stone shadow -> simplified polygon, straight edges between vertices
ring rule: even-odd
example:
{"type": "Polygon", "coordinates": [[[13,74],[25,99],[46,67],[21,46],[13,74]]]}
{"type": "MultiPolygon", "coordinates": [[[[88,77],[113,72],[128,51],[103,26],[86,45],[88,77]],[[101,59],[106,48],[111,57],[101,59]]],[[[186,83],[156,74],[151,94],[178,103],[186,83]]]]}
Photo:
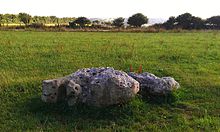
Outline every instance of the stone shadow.
{"type": "Polygon", "coordinates": [[[24,104],[28,111],[34,115],[36,115],[36,118],[43,118],[37,115],[47,116],[50,118],[58,118],[62,117],[64,120],[68,121],[81,120],[85,119],[86,120],[90,119],[94,121],[102,120],[113,121],[117,121],[117,119],[120,119],[134,116],[134,114],[133,109],[130,108],[130,104],[125,104],[115,105],[107,107],[102,108],[96,107],[88,106],[84,104],[77,104],[73,106],[68,106],[66,102],[60,102],[56,104],[45,103],[41,101],[40,97],[38,96],[37,96],[30,99],[24,104]]]}
{"type": "Polygon", "coordinates": [[[148,94],[146,95],[142,95],[142,97],[141,97],[143,100],[144,101],[151,104],[161,105],[164,104],[172,105],[174,103],[178,100],[178,97],[176,93],[168,93],[170,94],[162,95],[152,95],[148,94]]]}
{"type": "MultiPolygon", "coordinates": [[[[133,105],[138,105],[133,103],[132,101],[126,104],[115,105],[102,108],[88,106],[84,104],[77,104],[73,106],[68,106],[66,102],[60,102],[56,104],[45,103],[41,101],[40,96],[37,96],[30,99],[24,104],[28,111],[34,115],[37,115],[36,118],[42,118],[41,116],[47,116],[51,118],[58,119],[62,117],[64,120],[69,122],[77,120],[81,120],[85,119],[86,120],[90,119],[94,121],[104,120],[117,122],[117,120],[135,117],[135,113],[137,112],[133,105]]],[[[167,104],[169,105],[176,101],[176,96],[172,94],[168,94],[170,95],[162,96],[149,96],[143,97],[139,94],[136,98],[144,104],[147,105],[153,104],[156,105],[160,105],[167,104]]]]}

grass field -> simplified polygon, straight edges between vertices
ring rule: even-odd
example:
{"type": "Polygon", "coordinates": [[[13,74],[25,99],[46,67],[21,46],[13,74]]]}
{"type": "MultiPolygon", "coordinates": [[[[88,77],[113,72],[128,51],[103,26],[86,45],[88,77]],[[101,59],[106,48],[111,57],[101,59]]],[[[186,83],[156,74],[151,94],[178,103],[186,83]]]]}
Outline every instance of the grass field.
{"type": "Polygon", "coordinates": [[[0,131],[199,131],[220,131],[220,32],[165,33],[115,33],[63,32],[32,32],[0,31],[0,131]],[[65,103],[55,104],[46,104],[42,102],[40,98],[41,92],[41,81],[45,79],[58,78],[76,71],[78,68],[107,66],[127,72],[131,63],[136,70],[141,63],[143,66],[143,71],[151,72],[158,76],[173,76],[180,84],[182,88],[175,92],[172,97],[168,97],[152,101],[138,96],[129,103],[121,106],[113,106],[105,108],[96,108],[80,105],[69,107],[65,103]]]}

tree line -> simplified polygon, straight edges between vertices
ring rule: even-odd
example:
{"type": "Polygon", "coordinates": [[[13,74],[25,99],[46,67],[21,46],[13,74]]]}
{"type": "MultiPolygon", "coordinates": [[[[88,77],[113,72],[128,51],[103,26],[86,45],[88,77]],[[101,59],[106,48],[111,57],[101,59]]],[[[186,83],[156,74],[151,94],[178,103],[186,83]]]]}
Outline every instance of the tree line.
{"type": "Polygon", "coordinates": [[[154,26],[159,26],[168,30],[177,29],[179,28],[180,29],[192,30],[193,29],[220,29],[220,16],[213,16],[209,18],[205,19],[203,19],[199,17],[193,16],[193,15],[189,13],[185,13],[175,17],[170,17],[167,21],[162,24],[158,24],[154,26]]]}
{"type": "Polygon", "coordinates": [[[20,13],[18,14],[0,14],[0,26],[6,24],[6,25],[9,24],[24,24],[26,25],[34,23],[41,24],[58,24],[56,25],[63,24],[67,24],[71,21],[75,19],[76,18],[71,17],[67,17],[59,18],[55,16],[33,16],[33,17],[30,15],[26,13],[20,13]]]}
{"type": "MultiPolygon", "coordinates": [[[[176,17],[173,16],[169,18],[166,22],[160,24],[156,24],[150,27],[160,28],[169,30],[176,29],[183,29],[190,30],[194,29],[198,30],[203,29],[220,29],[220,16],[213,16],[209,18],[205,19],[203,19],[199,17],[193,16],[192,14],[188,13],[184,13],[180,15],[179,15],[176,17]]],[[[125,24],[129,25],[129,27],[140,27],[144,24],[147,24],[148,22],[148,18],[142,14],[141,13],[137,13],[128,18],[127,23],[126,23],[125,22],[125,18],[121,17],[114,19],[110,25],[111,25],[115,27],[124,27],[125,25],[125,24]]],[[[83,27],[87,24],[91,24],[90,20],[84,17],[79,17],[74,21],[70,22],[70,26],[73,27],[83,27]]]]}
{"type": "MultiPolygon", "coordinates": [[[[184,13],[176,17],[173,16],[171,17],[165,22],[161,24],[156,24],[151,27],[157,27],[169,30],[176,29],[184,29],[188,30],[197,29],[197,30],[202,29],[220,29],[220,16],[213,16],[209,18],[205,19],[203,19],[199,17],[193,16],[192,14],[188,13],[184,13]]],[[[138,13],[128,18],[128,24],[135,27],[140,27],[144,24],[147,24],[148,20],[148,18],[142,14],[140,13],[138,13]]],[[[122,27],[124,23],[124,18],[120,17],[121,18],[118,18],[113,21],[113,25],[117,27],[122,27]]]]}
{"type": "MultiPolygon", "coordinates": [[[[69,27],[75,28],[79,27],[82,28],[90,26],[105,25],[119,27],[123,27],[125,18],[120,17],[116,19],[112,22],[102,22],[98,20],[92,21],[85,17],[77,17],[79,18],[69,17],[59,18],[55,16],[32,16],[26,13],[21,13],[17,14],[0,14],[0,26],[10,24],[21,24],[30,25],[49,24],[57,24],[55,25],[64,24],[69,24],[69,27]]],[[[138,14],[135,14],[128,19],[128,24],[129,24],[134,27],[139,27],[143,24],[147,23],[148,22],[148,18],[142,14],[140,13],[136,13],[138,14]]]]}
{"type": "MultiPolygon", "coordinates": [[[[74,28],[78,28],[93,27],[97,28],[101,27],[104,25],[106,25],[110,27],[114,27],[119,28],[127,26],[137,28],[141,27],[143,24],[147,24],[148,22],[148,17],[142,14],[143,13],[138,13],[134,14],[128,18],[126,22],[125,23],[125,18],[121,17],[114,19],[113,21],[105,22],[98,20],[91,21],[91,20],[85,17],[77,17],[79,18],[69,17],[59,18],[55,16],[32,16],[26,13],[20,13],[16,15],[14,14],[0,14],[0,26],[3,24],[8,24],[13,23],[29,25],[35,25],[42,24],[40,25],[49,24],[54,24],[59,26],[61,24],[65,24],[69,26],[67,27],[74,28]]],[[[189,13],[185,13],[175,17],[173,16],[169,18],[166,22],[160,24],[156,24],[151,27],[160,28],[161,28],[169,30],[176,29],[184,29],[188,30],[195,29],[220,29],[220,16],[213,16],[209,18],[205,19],[203,19],[199,17],[193,16],[193,15],[189,13]]],[[[38,26],[34,26],[32,27],[36,27],[38,26]]]]}
{"type": "MultiPolygon", "coordinates": [[[[142,13],[137,13],[128,18],[127,24],[131,27],[140,27],[144,24],[147,24],[148,23],[148,19],[146,15],[145,17],[142,13]]],[[[90,24],[93,24],[91,25],[96,26],[100,24],[104,24],[98,20],[91,22],[88,18],[84,17],[80,17],[75,20],[69,23],[69,26],[74,28],[81,27],[85,27],[90,24]]],[[[103,23],[105,24],[111,26],[118,27],[118,28],[126,26],[125,25],[125,18],[121,17],[115,19],[111,22],[107,22],[103,23]]]]}

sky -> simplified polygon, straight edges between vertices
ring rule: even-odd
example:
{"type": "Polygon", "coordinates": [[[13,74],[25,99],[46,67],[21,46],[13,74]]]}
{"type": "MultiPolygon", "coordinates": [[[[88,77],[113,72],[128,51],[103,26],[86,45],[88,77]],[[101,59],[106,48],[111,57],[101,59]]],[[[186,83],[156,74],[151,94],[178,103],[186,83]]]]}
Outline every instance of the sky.
{"type": "Polygon", "coordinates": [[[192,14],[192,15],[200,17],[204,19],[216,15],[220,15],[220,10],[219,6],[220,4],[220,0],[0,0],[0,13],[2,14],[9,13],[13,14],[17,14],[21,12],[25,12],[32,15],[32,16],[36,15],[41,16],[51,16],[53,15],[59,17],[77,17],[84,16],[90,18],[112,18],[123,17],[127,18],[136,13],[142,13],[149,18],[162,18],[166,19],[172,16],[177,16],[183,13],[187,12],[192,14]]]}

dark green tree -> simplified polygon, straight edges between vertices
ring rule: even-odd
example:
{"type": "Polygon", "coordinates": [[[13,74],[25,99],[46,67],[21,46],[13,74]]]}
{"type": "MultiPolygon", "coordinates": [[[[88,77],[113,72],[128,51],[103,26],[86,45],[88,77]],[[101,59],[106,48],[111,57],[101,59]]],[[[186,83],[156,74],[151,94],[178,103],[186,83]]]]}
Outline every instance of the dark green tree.
{"type": "Polygon", "coordinates": [[[124,25],[124,21],[125,19],[121,17],[117,18],[113,20],[113,25],[117,27],[122,27],[124,25]]]}
{"type": "Polygon", "coordinates": [[[90,24],[91,22],[88,18],[84,17],[78,17],[75,21],[69,22],[70,27],[77,27],[79,24],[79,27],[85,27],[86,24],[90,24]]]}
{"type": "Polygon", "coordinates": [[[189,13],[185,13],[180,15],[176,18],[177,26],[178,28],[187,29],[191,29],[192,15],[189,13]]]}
{"type": "Polygon", "coordinates": [[[22,22],[26,25],[30,23],[31,19],[31,15],[30,15],[26,13],[19,13],[18,18],[19,16],[20,21],[22,22]]]}
{"type": "Polygon", "coordinates": [[[205,28],[205,21],[198,17],[193,16],[189,13],[185,13],[180,15],[176,18],[176,23],[177,23],[176,27],[184,29],[189,29],[187,30],[192,29],[201,29],[205,28]]]}
{"type": "Polygon", "coordinates": [[[192,16],[191,21],[191,27],[189,28],[194,29],[204,29],[205,27],[205,21],[203,20],[199,17],[192,16]]]}
{"type": "Polygon", "coordinates": [[[128,18],[128,24],[135,27],[141,27],[141,25],[149,23],[148,22],[148,18],[142,14],[140,13],[136,13],[138,14],[135,14],[128,18]]]}
{"type": "Polygon", "coordinates": [[[171,30],[169,29],[174,29],[176,20],[175,17],[171,16],[164,24],[163,22],[163,27],[165,27],[165,29],[171,30]]]}
{"type": "Polygon", "coordinates": [[[206,24],[209,28],[216,29],[220,29],[220,16],[213,16],[211,17],[206,20],[206,24]]]}

